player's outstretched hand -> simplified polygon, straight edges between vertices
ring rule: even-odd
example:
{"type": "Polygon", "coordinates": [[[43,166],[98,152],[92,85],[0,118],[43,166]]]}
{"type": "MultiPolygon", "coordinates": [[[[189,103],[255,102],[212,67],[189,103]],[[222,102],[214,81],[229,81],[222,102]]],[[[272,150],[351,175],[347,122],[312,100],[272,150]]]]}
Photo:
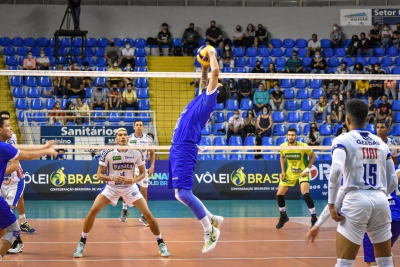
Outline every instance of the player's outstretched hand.
{"type": "Polygon", "coordinates": [[[306,243],[308,244],[310,242],[312,243],[318,235],[319,233],[319,229],[320,231],[319,227],[314,225],[309,231],[306,235],[306,243]]]}
{"type": "Polygon", "coordinates": [[[280,175],[280,180],[282,180],[283,181],[285,177],[285,175],[286,174],[282,173],[280,175]]]}
{"type": "Polygon", "coordinates": [[[329,204],[329,208],[330,214],[331,216],[334,221],[339,222],[343,220],[344,218],[339,212],[336,206],[332,204],[329,204]]]}

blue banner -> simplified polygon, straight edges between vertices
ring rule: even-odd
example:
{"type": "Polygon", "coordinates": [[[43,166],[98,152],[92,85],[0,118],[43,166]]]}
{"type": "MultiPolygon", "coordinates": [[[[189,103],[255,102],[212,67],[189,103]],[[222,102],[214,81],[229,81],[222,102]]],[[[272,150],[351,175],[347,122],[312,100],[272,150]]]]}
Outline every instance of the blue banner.
{"type": "MultiPolygon", "coordinates": [[[[278,160],[264,161],[258,160],[248,161],[198,161],[194,175],[193,193],[201,199],[274,199],[279,185],[280,164],[278,160]]],[[[105,184],[97,179],[98,161],[24,161],[22,165],[25,175],[26,184],[25,193],[26,199],[43,200],[93,200],[105,184]]],[[[169,161],[160,160],[155,163],[155,171],[149,182],[149,199],[160,200],[174,199],[174,190],[168,189],[169,161]]],[[[330,161],[317,161],[311,169],[310,178],[310,193],[314,199],[327,199],[327,186],[330,167],[330,161]]],[[[286,192],[286,199],[297,199],[301,197],[299,185],[297,185],[286,192]]]]}
{"type": "Polygon", "coordinates": [[[381,24],[387,23],[389,25],[395,25],[400,22],[400,9],[372,9],[372,24],[376,23],[377,21],[380,25],[381,24]]]}

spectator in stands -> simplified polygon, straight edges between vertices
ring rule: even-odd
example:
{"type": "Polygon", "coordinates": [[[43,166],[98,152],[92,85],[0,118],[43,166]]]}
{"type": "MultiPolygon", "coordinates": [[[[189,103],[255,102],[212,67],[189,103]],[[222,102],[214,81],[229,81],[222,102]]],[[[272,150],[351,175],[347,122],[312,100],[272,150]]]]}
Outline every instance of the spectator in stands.
{"type": "Polygon", "coordinates": [[[367,80],[357,80],[355,83],[355,98],[358,98],[362,96],[368,96],[368,91],[370,87],[369,81],[367,80]]]}
{"type": "Polygon", "coordinates": [[[337,131],[336,135],[335,135],[336,137],[344,133],[350,132],[349,131],[347,127],[345,120],[342,125],[342,127],[340,127],[337,131]]]}
{"type": "Polygon", "coordinates": [[[312,35],[312,39],[308,41],[308,46],[307,57],[312,57],[316,51],[320,51],[321,49],[321,44],[319,40],[317,40],[317,36],[318,35],[314,34],[312,35]]]}
{"type": "MultiPolygon", "coordinates": [[[[135,80],[135,78],[133,77],[122,77],[122,81],[126,87],[128,83],[132,83],[133,84],[135,80]]],[[[132,72],[133,70],[132,66],[131,66],[129,62],[126,66],[125,71],[128,72],[132,72]]]]}
{"type": "Polygon", "coordinates": [[[359,50],[362,49],[362,43],[359,39],[357,35],[353,35],[352,38],[352,39],[347,48],[346,56],[353,56],[357,55],[359,50]]]}
{"type": "MultiPolygon", "coordinates": [[[[343,95],[348,94],[350,94],[352,89],[352,82],[349,80],[341,79],[339,81],[340,85],[339,87],[340,94],[339,96],[341,101],[343,99],[343,95]]],[[[348,67],[347,69],[347,62],[345,61],[343,61],[340,67],[337,68],[336,73],[337,74],[350,74],[350,71],[348,67]]]]}
{"type": "Polygon", "coordinates": [[[386,121],[388,122],[389,126],[392,126],[393,121],[392,114],[392,106],[391,104],[387,102],[388,98],[388,97],[385,93],[382,97],[382,103],[379,104],[377,110],[377,115],[375,119],[374,118],[375,123],[375,127],[376,126],[379,120],[386,121]]]}
{"type": "Polygon", "coordinates": [[[121,103],[122,110],[126,110],[126,108],[133,108],[134,110],[138,110],[138,104],[136,92],[133,90],[133,86],[132,83],[128,83],[127,86],[127,90],[124,91],[122,95],[122,105],[121,103]]]}
{"type": "Polygon", "coordinates": [[[67,123],[67,122],[71,122],[75,123],[76,121],[75,116],[74,118],[75,114],[74,112],[71,112],[73,110],[75,110],[73,106],[73,105],[72,101],[67,101],[66,106],[64,110],[66,111],[65,114],[64,119],[64,125],[68,124],[67,123]],[[70,111],[69,113],[67,111],[70,111]]]}
{"type": "Polygon", "coordinates": [[[246,49],[250,47],[252,47],[255,42],[255,31],[254,26],[250,23],[249,23],[246,29],[244,40],[244,44],[245,48],[246,49]]]}
{"type": "Polygon", "coordinates": [[[54,160],[66,160],[65,155],[65,150],[63,149],[58,149],[57,153],[58,151],[58,153],[56,157],[54,157],[54,160]]]}
{"type": "MultiPolygon", "coordinates": [[[[261,66],[261,62],[259,61],[256,62],[256,67],[251,70],[251,73],[265,73],[265,71],[261,66]]],[[[252,81],[254,89],[255,88],[256,88],[262,83],[262,79],[253,79],[252,81]]]]}
{"type": "Polygon", "coordinates": [[[313,107],[310,113],[310,122],[308,123],[312,123],[316,122],[316,119],[322,119],[322,124],[325,124],[327,120],[329,105],[328,101],[326,97],[327,96],[321,96],[319,99],[318,103],[313,107]]]}
{"type": "Polygon", "coordinates": [[[79,31],[80,29],[80,14],[81,10],[80,6],[81,0],[69,0],[69,5],[71,8],[71,13],[73,20],[74,25],[74,29],[75,31],[79,31]]]}
{"type": "Polygon", "coordinates": [[[374,123],[376,116],[376,105],[372,96],[368,96],[368,101],[367,106],[368,104],[368,123],[374,123]]]}
{"type": "Polygon", "coordinates": [[[36,70],[36,60],[33,56],[31,51],[29,51],[27,56],[23,61],[23,70],[36,70]]]}
{"type": "Polygon", "coordinates": [[[270,94],[270,105],[272,110],[275,111],[283,111],[285,104],[284,93],[281,91],[280,86],[279,84],[274,84],[274,92],[273,90],[270,94]]]}
{"type": "Polygon", "coordinates": [[[287,73],[302,73],[303,71],[303,67],[302,62],[297,56],[297,51],[293,50],[292,55],[292,57],[287,60],[285,65],[285,69],[287,73]]]}
{"type": "Polygon", "coordinates": [[[330,124],[333,128],[333,121],[335,121],[339,123],[341,123],[344,117],[345,113],[345,106],[343,101],[339,99],[339,97],[337,93],[334,93],[332,96],[333,99],[328,110],[328,114],[327,118],[328,124],[330,124]]]}
{"type": "Polygon", "coordinates": [[[393,43],[397,48],[398,49],[400,50],[400,22],[398,23],[397,24],[397,28],[393,33],[393,43]]]}
{"type": "Polygon", "coordinates": [[[83,124],[81,123],[85,123],[89,122],[88,115],[89,117],[89,108],[87,104],[83,102],[81,98],[79,97],[76,99],[77,103],[77,104],[75,108],[78,112],[76,112],[76,123],[79,125],[83,124]]]}
{"type": "Polygon", "coordinates": [[[388,96],[389,96],[391,92],[391,95],[394,100],[397,100],[397,81],[395,80],[385,80],[384,83],[385,94],[388,96]]]}
{"type": "Polygon", "coordinates": [[[245,78],[241,79],[238,84],[239,90],[238,99],[239,103],[241,101],[243,97],[247,97],[251,99],[252,97],[252,92],[253,90],[252,83],[249,79],[245,78]]]}
{"type": "Polygon", "coordinates": [[[40,57],[36,59],[36,63],[38,71],[39,70],[49,70],[50,66],[50,62],[48,57],[45,56],[45,53],[43,49],[41,49],[40,52],[40,57]]]}
{"type": "Polygon", "coordinates": [[[334,77],[334,73],[332,72],[329,73],[332,74],[332,79],[328,79],[324,80],[323,90],[328,98],[332,93],[339,93],[339,88],[340,84],[339,80],[335,79],[333,79],[334,77]]]}
{"type": "MultiPolygon", "coordinates": [[[[52,112],[50,113],[49,124],[51,125],[56,122],[62,122],[63,120],[64,113],[62,112],[52,112]]],[[[62,109],[59,101],[56,101],[52,109],[52,111],[62,111],[62,109]]]]}
{"type": "MultiPolygon", "coordinates": [[[[53,79],[54,92],[54,96],[62,96],[60,97],[66,98],[66,83],[67,77],[61,76],[54,76],[53,79]]],[[[60,63],[57,67],[58,72],[63,70],[63,67],[60,63]]]]}
{"type": "Polygon", "coordinates": [[[333,30],[330,34],[331,45],[332,49],[338,48],[340,45],[340,44],[342,37],[342,33],[339,29],[337,23],[333,24],[333,30]]]}
{"type": "Polygon", "coordinates": [[[134,66],[135,62],[134,61],[134,50],[135,49],[131,48],[131,45],[129,41],[127,41],[124,48],[123,48],[121,52],[122,56],[122,60],[121,67],[124,68],[126,67],[128,63],[132,66],[134,66]]]}
{"type": "Polygon", "coordinates": [[[107,46],[105,50],[104,57],[107,59],[109,67],[112,67],[114,62],[117,62],[117,66],[121,64],[121,57],[120,48],[116,46],[115,47],[115,43],[113,37],[109,42],[109,46],[107,46]]]}
{"type": "Polygon", "coordinates": [[[366,74],[375,74],[375,70],[373,69],[375,69],[375,65],[373,64],[369,64],[371,65],[366,65],[364,68],[365,75],[366,74]]]}
{"type": "MultiPolygon", "coordinates": [[[[67,80],[66,93],[67,97],[69,98],[72,96],[78,96],[82,98],[82,99],[85,98],[86,94],[86,90],[84,88],[83,81],[81,77],[72,76],[67,80]]],[[[77,65],[73,64],[70,69],[72,70],[70,71],[77,71],[78,69],[77,65]]]]}
{"type": "Polygon", "coordinates": [[[162,56],[163,56],[163,52],[162,47],[165,43],[166,44],[168,45],[168,55],[171,56],[172,54],[172,34],[169,32],[168,27],[169,26],[167,23],[163,23],[162,26],[162,31],[159,32],[157,38],[158,45],[159,51],[159,55],[162,56]]]}
{"type": "Polygon", "coordinates": [[[366,36],[364,32],[363,31],[360,35],[361,47],[362,48],[358,50],[357,55],[359,57],[367,55],[370,57],[374,56],[373,55],[373,50],[370,45],[370,42],[368,38],[366,38],[366,36]]]}
{"type": "Polygon", "coordinates": [[[375,70],[374,74],[386,74],[386,71],[385,70],[381,68],[381,64],[379,63],[375,63],[374,66],[374,72],[375,70]]]}
{"type": "Polygon", "coordinates": [[[108,95],[109,105],[110,109],[114,110],[118,110],[120,109],[121,99],[121,93],[118,89],[117,85],[115,84],[113,84],[111,90],[109,90],[108,95]]]}
{"type": "MultiPolygon", "coordinates": [[[[93,82],[92,77],[83,77],[84,87],[92,87],[93,82]]],[[[89,62],[85,61],[83,64],[83,68],[81,68],[81,71],[92,71],[92,68],[89,67],[89,62]]]]}
{"type": "Polygon", "coordinates": [[[233,35],[233,44],[235,47],[239,47],[243,46],[243,39],[245,35],[244,34],[240,25],[238,25],[237,24],[235,33],[233,35]]]}
{"type": "Polygon", "coordinates": [[[194,49],[198,47],[198,42],[200,38],[200,36],[198,32],[194,29],[194,23],[190,23],[189,28],[186,29],[183,34],[182,38],[182,42],[183,48],[187,56],[194,56],[194,49]]]}
{"type": "Polygon", "coordinates": [[[260,135],[263,137],[270,137],[272,133],[273,120],[271,116],[269,114],[269,110],[267,106],[264,106],[262,112],[257,118],[256,125],[259,130],[261,130],[262,134],[260,135]]]}
{"type": "Polygon", "coordinates": [[[327,66],[327,64],[324,58],[321,57],[321,52],[318,50],[317,49],[314,53],[315,56],[316,57],[311,60],[310,64],[311,70],[312,68],[311,73],[316,74],[325,74],[325,70],[327,66]]]}
{"type": "Polygon", "coordinates": [[[256,114],[258,114],[259,110],[260,112],[264,106],[269,104],[270,100],[270,93],[264,88],[264,84],[260,83],[258,88],[260,89],[254,93],[253,100],[253,107],[256,114]]]}
{"type": "MultiPolygon", "coordinates": [[[[271,87],[272,89],[277,83],[279,86],[279,79],[275,79],[271,78],[273,79],[266,79],[266,88],[268,91],[271,87]]],[[[278,73],[275,67],[274,63],[270,63],[266,72],[267,73],[278,73]]]]}
{"type": "Polygon", "coordinates": [[[353,70],[353,74],[364,74],[365,72],[364,73],[364,68],[362,64],[358,62],[359,63],[356,63],[353,70]]]}
{"type": "Polygon", "coordinates": [[[214,20],[210,22],[210,29],[209,27],[206,31],[206,43],[209,45],[214,46],[218,46],[219,49],[222,50],[224,46],[222,32],[220,28],[216,27],[216,24],[214,20]]]}
{"type": "MultiPolygon", "coordinates": [[[[259,128],[256,132],[256,136],[254,146],[262,146],[262,132],[259,128]]],[[[255,154],[254,157],[257,160],[261,160],[263,159],[261,154],[255,154]]],[[[260,150],[255,150],[255,152],[260,152],[260,150]]]]}
{"type": "Polygon", "coordinates": [[[229,81],[227,83],[230,89],[231,96],[231,100],[232,98],[238,100],[238,85],[237,81],[232,78],[229,78],[229,81]]]}
{"type": "Polygon", "coordinates": [[[254,135],[256,131],[256,117],[253,110],[251,110],[251,109],[247,111],[247,114],[245,118],[244,119],[244,127],[243,132],[244,136],[242,136],[243,141],[244,140],[246,136],[254,135]]]}
{"type": "Polygon", "coordinates": [[[378,22],[375,22],[374,25],[373,29],[371,29],[368,35],[370,37],[370,41],[369,41],[371,49],[372,48],[376,48],[381,46],[381,35],[380,26],[378,22]]]}
{"type": "Polygon", "coordinates": [[[379,100],[380,98],[384,93],[384,81],[380,80],[370,80],[369,85],[370,83],[369,91],[368,89],[368,94],[375,100],[379,100]]]}
{"type": "Polygon", "coordinates": [[[94,110],[96,108],[98,108],[108,110],[107,93],[104,91],[101,83],[100,82],[97,86],[97,90],[94,90],[91,97],[90,108],[92,110],[94,110]]]}
{"type": "MultiPolygon", "coordinates": [[[[124,82],[123,82],[121,77],[111,77],[107,80],[106,85],[106,86],[109,90],[114,84],[118,86],[118,88],[122,90],[124,87],[124,82]]],[[[106,71],[113,72],[122,72],[122,69],[118,67],[118,62],[116,61],[114,61],[113,66],[106,71]]]]}
{"type": "Polygon", "coordinates": [[[259,47],[259,45],[265,45],[271,49],[275,48],[269,43],[268,38],[268,33],[266,29],[265,30],[262,24],[258,24],[256,34],[255,32],[255,36],[254,43],[255,47],[259,47]]]}
{"type": "Polygon", "coordinates": [[[381,47],[383,48],[387,48],[391,46],[392,46],[393,42],[392,41],[393,37],[393,33],[390,28],[390,26],[386,23],[385,22],[382,33],[382,38],[381,47]]]}
{"type": "Polygon", "coordinates": [[[310,125],[310,129],[309,133],[306,138],[306,143],[310,146],[316,146],[320,145],[320,134],[316,123],[311,123],[310,125]]]}
{"type": "MultiPolygon", "coordinates": [[[[229,142],[230,137],[233,135],[241,135],[239,136],[243,137],[243,133],[242,133],[244,126],[244,121],[242,117],[240,115],[239,110],[235,110],[233,116],[229,118],[228,125],[227,138],[227,142],[229,142]]],[[[243,138],[242,139],[242,141],[244,141],[243,138]]]]}
{"type": "Polygon", "coordinates": [[[220,57],[219,64],[220,69],[222,70],[224,66],[224,64],[229,64],[230,69],[231,68],[234,68],[234,59],[231,46],[229,44],[225,44],[225,48],[222,52],[220,57]]]}

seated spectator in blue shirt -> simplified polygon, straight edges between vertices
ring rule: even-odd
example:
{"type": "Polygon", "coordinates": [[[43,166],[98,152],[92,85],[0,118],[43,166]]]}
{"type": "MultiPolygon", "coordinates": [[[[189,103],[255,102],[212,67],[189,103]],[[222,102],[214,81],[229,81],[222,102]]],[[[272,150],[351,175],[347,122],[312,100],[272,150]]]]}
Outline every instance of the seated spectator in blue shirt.
{"type": "Polygon", "coordinates": [[[269,104],[270,100],[270,93],[264,88],[264,84],[260,83],[259,86],[259,90],[254,93],[253,100],[253,107],[254,109],[256,114],[261,111],[264,106],[269,104]]]}
{"type": "Polygon", "coordinates": [[[287,60],[285,65],[285,69],[287,73],[302,73],[303,71],[303,67],[302,62],[297,56],[297,51],[294,50],[292,53],[292,57],[287,60]]]}

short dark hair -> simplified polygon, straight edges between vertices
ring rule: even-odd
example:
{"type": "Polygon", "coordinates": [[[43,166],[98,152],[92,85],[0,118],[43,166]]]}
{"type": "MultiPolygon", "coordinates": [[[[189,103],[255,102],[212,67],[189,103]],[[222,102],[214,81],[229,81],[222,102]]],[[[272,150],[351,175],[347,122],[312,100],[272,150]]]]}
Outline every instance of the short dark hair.
{"type": "Polygon", "coordinates": [[[6,110],[4,110],[0,112],[0,117],[2,117],[2,115],[8,115],[9,119],[11,117],[10,112],[6,110]]]}
{"type": "Polygon", "coordinates": [[[3,128],[5,121],[8,121],[10,119],[6,118],[0,118],[0,128],[3,128]]]}
{"type": "Polygon", "coordinates": [[[153,139],[154,142],[154,135],[151,133],[149,133],[145,134],[153,139]]]}
{"type": "Polygon", "coordinates": [[[349,64],[345,61],[344,61],[340,64],[343,64],[347,66],[349,64]]]}
{"type": "Polygon", "coordinates": [[[346,111],[355,127],[361,128],[365,127],[368,114],[368,108],[367,104],[363,101],[358,99],[350,99],[346,104],[346,111]]]}
{"type": "Polygon", "coordinates": [[[233,111],[236,112],[240,113],[238,108],[237,110],[236,108],[236,110],[233,111]]]}
{"type": "Polygon", "coordinates": [[[139,119],[135,121],[134,125],[138,122],[142,122],[143,126],[144,124],[145,123],[141,120],[139,119]]]}
{"type": "Polygon", "coordinates": [[[213,20],[209,23],[216,23],[215,20],[213,20]]]}
{"type": "Polygon", "coordinates": [[[190,25],[194,25],[194,23],[190,23],[190,25]]]}
{"type": "Polygon", "coordinates": [[[389,123],[387,121],[383,120],[378,120],[377,124],[384,124],[386,128],[389,128],[389,123]]]}
{"type": "Polygon", "coordinates": [[[131,83],[127,83],[127,86],[131,85],[132,86],[134,85],[131,83]]]}
{"type": "Polygon", "coordinates": [[[83,66],[89,66],[89,62],[87,61],[86,60],[83,64],[83,66]]]}
{"type": "Polygon", "coordinates": [[[376,64],[375,62],[375,66],[377,66],[381,67],[381,65],[378,61],[376,64]]]}
{"type": "Polygon", "coordinates": [[[293,50],[292,53],[293,54],[294,52],[297,56],[298,53],[297,50],[293,50]]]}
{"type": "Polygon", "coordinates": [[[63,148],[61,148],[56,151],[58,152],[63,151],[65,154],[65,149],[63,148]]]}
{"type": "Polygon", "coordinates": [[[384,96],[387,97],[389,96],[387,94],[383,94],[382,97],[384,96]]]}
{"type": "Polygon", "coordinates": [[[72,60],[71,65],[76,64],[78,64],[77,61],[73,61],[72,60]]]}
{"type": "Polygon", "coordinates": [[[286,131],[288,132],[286,133],[293,132],[297,135],[297,130],[294,128],[290,128],[286,131]]]}
{"type": "Polygon", "coordinates": [[[334,95],[338,97],[338,93],[336,92],[335,92],[331,95],[334,95]]]}

